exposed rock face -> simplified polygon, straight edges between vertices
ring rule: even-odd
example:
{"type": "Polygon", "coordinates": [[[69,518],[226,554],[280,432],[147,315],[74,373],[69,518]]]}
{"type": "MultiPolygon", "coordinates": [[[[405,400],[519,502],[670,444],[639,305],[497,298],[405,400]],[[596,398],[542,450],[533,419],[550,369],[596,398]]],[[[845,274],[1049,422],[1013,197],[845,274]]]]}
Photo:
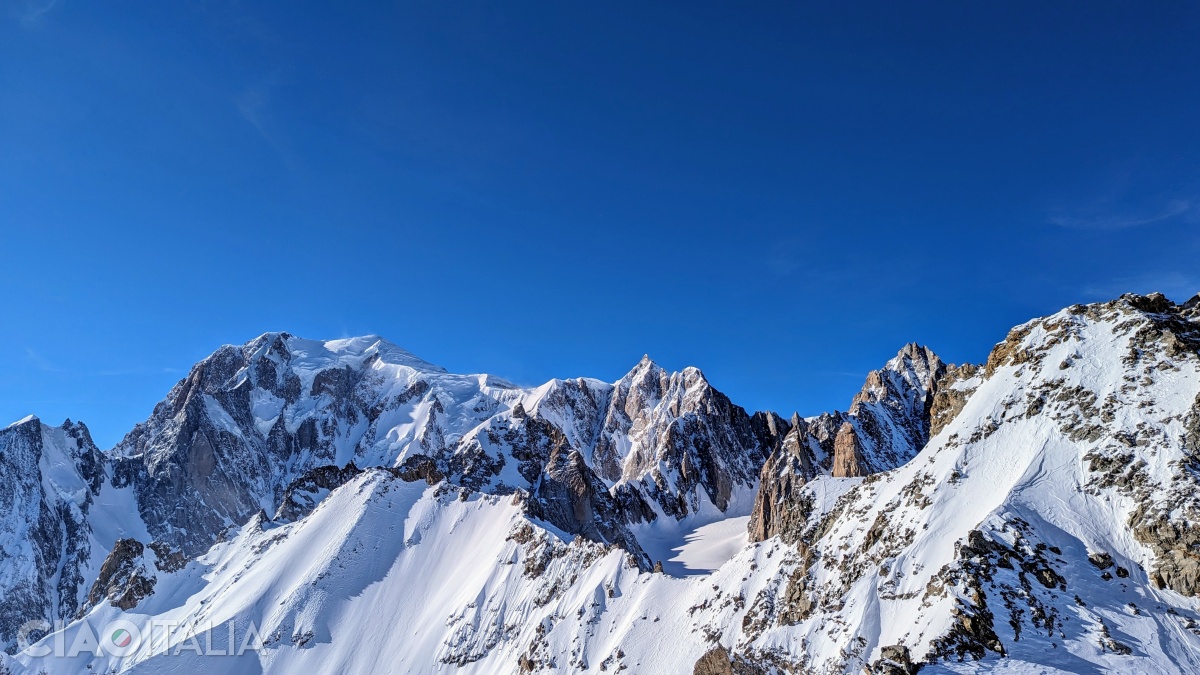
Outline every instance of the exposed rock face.
{"type": "Polygon", "coordinates": [[[854,398],[848,414],[849,422],[853,425],[866,465],[863,475],[893,468],[911,459],[928,441],[930,434],[930,414],[936,389],[946,370],[946,365],[928,348],[910,342],[884,368],[870,373],[862,391],[854,398]]]}
{"type": "Polygon", "coordinates": [[[309,514],[328,493],[344,484],[360,474],[361,470],[352,463],[342,467],[325,465],[313,468],[291,483],[285,490],[279,507],[273,519],[280,522],[292,522],[300,519],[309,514]]]}
{"type": "Polygon", "coordinates": [[[593,541],[616,544],[633,554],[644,571],[651,568],[651,562],[628,529],[622,510],[610,494],[605,484],[590,468],[579,451],[571,447],[560,432],[555,431],[552,440],[553,447],[535,488],[527,510],[533,516],[544,520],[565,531],[576,533],[593,541]]]}
{"type": "Polygon", "coordinates": [[[809,514],[807,502],[794,500],[802,486],[816,476],[861,477],[900,466],[915,456],[930,438],[931,418],[940,381],[946,378],[947,367],[929,348],[909,343],[882,369],[869,373],[862,391],[854,397],[849,412],[824,413],[809,420],[794,417],[787,433],[766,462],[760,475],[760,486],[749,526],[751,541],[759,541],[781,534],[792,540],[809,514]]]}
{"type": "Polygon", "coordinates": [[[832,470],[832,476],[836,478],[859,477],[867,475],[867,465],[862,453],[855,428],[848,420],[841,426],[835,439],[832,470]]]}
{"type": "Polygon", "coordinates": [[[682,517],[699,508],[699,489],[703,491],[719,510],[725,511],[735,486],[753,486],[777,436],[771,435],[781,429],[777,419],[764,419],[755,425],[745,411],[709,385],[701,372],[693,367],[671,375],[645,357],[634,370],[614,385],[591,461],[598,476],[612,484],[625,483],[637,489],[669,516],[682,517]]]}
{"type": "Polygon", "coordinates": [[[919,670],[921,666],[912,662],[909,648],[902,645],[893,645],[881,648],[881,657],[872,666],[870,671],[872,675],[915,675],[919,670]]]}
{"type": "Polygon", "coordinates": [[[1180,306],[1179,311],[1181,315],[1186,319],[1193,321],[1200,319],[1200,292],[1180,306]]]}
{"type": "Polygon", "coordinates": [[[80,612],[103,601],[107,601],[113,606],[125,610],[133,609],[144,598],[152,594],[157,578],[147,565],[143,555],[146,547],[134,539],[126,538],[118,540],[100,568],[98,576],[87,597],[87,603],[80,612]]]}
{"type": "Polygon", "coordinates": [[[73,618],[91,571],[87,568],[91,552],[91,530],[86,516],[103,481],[102,458],[84,425],[67,420],[61,427],[51,427],[32,417],[0,430],[0,508],[0,562],[4,567],[0,579],[0,648],[12,652],[18,627],[29,620],[52,621],[73,618]]]}
{"type": "Polygon", "coordinates": [[[354,448],[355,431],[367,430],[388,403],[395,405],[420,397],[429,387],[414,375],[422,368],[437,369],[379,341],[367,339],[347,347],[344,354],[326,353],[322,344],[293,339],[286,334],[268,334],[242,347],[225,346],[196,366],[157,407],[149,420],[139,425],[113,450],[118,459],[118,475],[132,482],[138,496],[139,509],[152,536],[191,557],[206,550],[226,527],[244,522],[259,510],[278,502],[288,484],[314,466],[347,463],[354,455],[339,463],[339,446],[354,448]],[[408,387],[379,387],[385,363],[397,374],[404,368],[408,387]]]}
{"type": "Polygon", "coordinates": [[[809,513],[798,502],[800,488],[818,474],[817,457],[820,447],[808,432],[808,424],[796,414],[780,447],[774,451],[762,469],[760,487],[748,527],[751,541],[761,541],[776,535],[782,535],[787,539],[794,539],[807,520],[809,513]]]}
{"type": "Polygon", "coordinates": [[[964,364],[960,366],[948,366],[942,378],[936,382],[930,410],[930,437],[935,436],[961,412],[974,388],[977,384],[978,367],[971,364],[964,364]]]}
{"type": "MultiPolygon", "coordinates": [[[[1200,523],[1200,499],[1195,495],[1200,486],[1195,472],[1200,469],[1200,394],[1198,394],[1190,409],[1183,419],[1183,432],[1181,442],[1186,459],[1170,484],[1173,499],[1165,503],[1143,502],[1128,518],[1135,538],[1153,551],[1156,564],[1150,576],[1151,581],[1159,588],[1168,588],[1186,596],[1200,595],[1200,523]]],[[[1122,473],[1113,482],[1136,494],[1145,494],[1150,487],[1134,473],[1122,473]]],[[[1111,473],[1129,468],[1097,461],[1096,466],[1111,473]]],[[[1106,560],[1111,563],[1111,555],[1106,560]]]]}
{"type": "Polygon", "coordinates": [[[693,668],[693,675],[766,675],[767,670],[739,655],[730,656],[729,651],[720,645],[707,652],[698,659],[693,668]]]}
{"type": "Polygon", "coordinates": [[[693,675],[734,675],[734,671],[732,666],[732,662],[727,651],[724,647],[718,646],[707,652],[696,662],[693,671],[693,675]]]}

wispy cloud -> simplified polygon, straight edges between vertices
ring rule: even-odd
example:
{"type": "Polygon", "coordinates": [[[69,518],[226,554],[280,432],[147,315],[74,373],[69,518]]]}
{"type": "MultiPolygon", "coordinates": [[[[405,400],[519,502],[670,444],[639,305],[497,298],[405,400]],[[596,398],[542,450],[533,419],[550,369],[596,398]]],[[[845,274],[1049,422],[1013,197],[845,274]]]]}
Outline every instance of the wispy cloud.
{"type": "Polygon", "coordinates": [[[290,169],[296,168],[291,153],[283,136],[278,132],[277,125],[272,123],[270,115],[271,93],[271,85],[264,84],[248,88],[236,97],[234,102],[241,117],[254,128],[265,143],[275,151],[290,169]]]}
{"type": "Polygon", "coordinates": [[[99,370],[86,370],[82,371],[65,368],[46,358],[32,348],[25,349],[27,359],[39,372],[65,374],[84,377],[112,377],[165,374],[176,374],[182,372],[175,368],[163,367],[159,368],[147,367],[140,367],[125,369],[99,370]]]}
{"type": "Polygon", "coordinates": [[[1199,210],[1196,199],[1174,199],[1158,209],[1137,213],[1101,213],[1102,209],[1094,208],[1085,214],[1057,214],[1048,219],[1052,224],[1071,229],[1101,231],[1113,231],[1150,225],[1190,215],[1196,215],[1199,210]]]}
{"type": "Polygon", "coordinates": [[[780,278],[788,276],[800,266],[800,254],[796,249],[788,245],[781,245],[771,252],[767,258],[766,262],[766,266],[769,272],[775,277],[780,278]]]}
{"type": "Polygon", "coordinates": [[[43,357],[37,352],[31,348],[26,348],[26,355],[28,360],[40,371],[50,373],[62,373],[67,371],[43,357]]]}
{"type": "Polygon", "coordinates": [[[270,137],[265,129],[263,117],[269,101],[269,91],[266,86],[250,88],[244,92],[236,99],[235,103],[241,116],[255,128],[262,137],[270,142],[270,137]]]}
{"type": "Polygon", "coordinates": [[[10,12],[24,29],[34,29],[41,24],[45,16],[59,4],[59,0],[18,0],[10,5],[10,12]]]}
{"type": "Polygon", "coordinates": [[[180,369],[163,367],[164,368],[138,368],[119,370],[103,370],[84,373],[86,375],[98,377],[111,377],[137,375],[166,374],[177,374],[181,373],[180,369]]]}

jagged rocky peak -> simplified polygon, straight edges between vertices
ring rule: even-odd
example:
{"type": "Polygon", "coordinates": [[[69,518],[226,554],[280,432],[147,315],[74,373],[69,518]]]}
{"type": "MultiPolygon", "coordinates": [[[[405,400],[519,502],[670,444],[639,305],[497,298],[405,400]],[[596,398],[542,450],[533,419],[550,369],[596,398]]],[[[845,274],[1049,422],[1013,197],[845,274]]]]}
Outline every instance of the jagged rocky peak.
{"type": "Polygon", "coordinates": [[[761,445],[773,452],[781,445],[787,436],[798,423],[803,425],[803,421],[798,414],[794,414],[790,423],[778,414],[772,411],[758,411],[751,416],[752,425],[761,445]]]}
{"type": "Polygon", "coordinates": [[[863,388],[853,399],[847,413],[821,414],[810,422],[810,432],[818,441],[828,457],[833,458],[841,447],[843,470],[853,470],[855,475],[866,475],[896,467],[911,459],[930,438],[930,412],[939,384],[949,368],[930,348],[911,343],[906,345],[882,368],[868,373],[863,388]]]}
{"type": "MultiPolygon", "coordinates": [[[[273,514],[287,484],[311,468],[360,461],[366,465],[396,462],[401,454],[378,443],[393,427],[378,428],[381,414],[409,409],[431,391],[431,380],[445,375],[445,371],[376,336],[323,341],[308,340],[285,333],[266,333],[240,346],[225,345],[194,366],[185,379],[175,386],[147,421],[136,426],[114,450],[119,480],[136,488],[139,508],[152,536],[190,557],[205,550],[225,527],[242,523],[261,509],[273,514]]],[[[427,409],[427,425],[410,425],[398,440],[404,446],[444,445],[436,418],[442,410],[435,399],[427,409]]]]}
{"type": "Polygon", "coordinates": [[[860,422],[859,427],[867,426],[866,435],[876,444],[878,452],[889,452],[898,456],[915,444],[918,450],[929,438],[929,414],[935,392],[948,367],[930,348],[909,342],[881,369],[869,373],[863,388],[853,399],[849,414],[860,422]]]}
{"type": "Polygon", "coordinates": [[[809,432],[808,423],[796,413],[789,424],[785,423],[779,430],[785,430],[763,467],[759,489],[748,526],[750,541],[762,541],[773,536],[782,535],[785,539],[794,540],[809,515],[807,509],[789,507],[797,502],[800,488],[820,473],[819,459],[820,445],[809,432]]]}
{"type": "Polygon", "coordinates": [[[645,356],[634,368],[613,387],[592,458],[593,470],[620,495],[633,490],[665,516],[679,518],[697,511],[705,499],[725,512],[736,489],[753,487],[762,466],[776,441],[767,430],[781,427],[778,421],[763,416],[755,423],[747,412],[709,384],[701,370],[691,367],[670,374],[645,356]]]}
{"type": "Polygon", "coordinates": [[[1180,306],[1180,314],[1191,320],[1195,320],[1200,319],[1200,293],[1198,293],[1186,301],[1180,306]]]}
{"type": "Polygon", "coordinates": [[[930,395],[945,372],[946,365],[930,348],[909,342],[882,369],[869,372],[862,391],[852,400],[851,412],[857,406],[896,399],[904,403],[910,408],[919,409],[930,395]]]}
{"type": "Polygon", "coordinates": [[[892,469],[912,459],[930,439],[931,416],[937,392],[948,372],[960,372],[952,366],[948,366],[928,347],[909,342],[883,368],[869,372],[862,390],[854,396],[848,412],[825,413],[807,420],[795,416],[782,443],[765,463],[760,476],[760,487],[749,527],[752,539],[758,541],[778,534],[793,535],[790,525],[797,523],[799,515],[786,513],[789,509],[806,507],[792,505],[787,496],[796,494],[799,486],[819,475],[843,478],[861,477],[892,469]]]}

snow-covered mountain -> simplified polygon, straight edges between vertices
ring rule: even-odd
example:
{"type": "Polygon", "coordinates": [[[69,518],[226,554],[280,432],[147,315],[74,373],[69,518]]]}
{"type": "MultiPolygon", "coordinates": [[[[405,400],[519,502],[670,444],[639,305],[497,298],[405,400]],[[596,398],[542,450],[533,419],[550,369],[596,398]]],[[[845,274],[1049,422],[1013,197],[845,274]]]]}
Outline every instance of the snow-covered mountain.
{"type": "Polygon", "coordinates": [[[1134,296],[1069,309],[1015,328],[982,365],[949,366],[924,347],[908,345],[867,381],[847,412],[792,419],[739,409],[694,369],[668,374],[646,358],[616,384],[577,378],[524,389],[487,375],[452,375],[376,337],[320,342],[272,333],[205,358],[113,451],[99,453],[80,424],[50,427],[28,419],[0,432],[0,538],[0,632],[8,647],[0,666],[11,672],[423,673],[427,672],[842,673],[958,672],[1200,672],[1200,459],[1200,298],[1177,306],[1161,296],[1134,296]],[[77,643],[93,628],[122,621],[163,626],[121,655],[38,656],[52,645],[77,643]],[[25,651],[12,653],[22,623],[59,618],[68,623],[25,651]],[[263,649],[218,657],[254,626],[263,649]]]}
{"type": "Polygon", "coordinates": [[[708,504],[724,513],[736,491],[751,491],[774,438],[757,432],[748,414],[711,386],[698,369],[669,374],[646,357],[615,385],[589,379],[557,380],[526,390],[490,375],[456,375],[427,363],[375,336],[319,343],[273,332],[240,347],[226,346],[195,366],[146,422],[137,426],[112,452],[118,484],[133,486],[143,519],[160,555],[189,559],[207,550],[224,533],[243,524],[260,511],[273,517],[294,487],[324,476],[324,490],[336,487],[327,477],[356,475],[333,468],[387,467],[474,492],[518,496],[529,513],[566,532],[604,543],[621,543],[647,568],[650,563],[627,528],[631,524],[682,518],[708,504]]]}

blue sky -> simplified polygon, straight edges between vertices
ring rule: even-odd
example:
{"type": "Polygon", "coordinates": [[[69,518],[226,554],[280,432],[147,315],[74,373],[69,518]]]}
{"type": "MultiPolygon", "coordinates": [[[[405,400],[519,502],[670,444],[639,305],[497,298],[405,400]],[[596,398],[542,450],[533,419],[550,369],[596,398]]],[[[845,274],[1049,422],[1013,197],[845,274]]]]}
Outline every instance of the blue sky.
{"type": "Polygon", "coordinates": [[[950,361],[981,361],[1010,326],[1073,303],[1159,289],[1180,301],[1200,290],[1200,9],[1196,3],[500,3],[422,2],[390,4],[167,2],[8,1],[0,4],[0,263],[0,418],[83,419],[106,448],[142,418],[191,365],[223,343],[240,343],[271,329],[317,338],[377,333],[452,371],[494,373],[524,384],[584,374],[615,381],[646,352],[668,368],[699,365],[717,386],[746,408],[810,414],[845,406],[866,375],[909,341],[925,342],[950,361]]]}

